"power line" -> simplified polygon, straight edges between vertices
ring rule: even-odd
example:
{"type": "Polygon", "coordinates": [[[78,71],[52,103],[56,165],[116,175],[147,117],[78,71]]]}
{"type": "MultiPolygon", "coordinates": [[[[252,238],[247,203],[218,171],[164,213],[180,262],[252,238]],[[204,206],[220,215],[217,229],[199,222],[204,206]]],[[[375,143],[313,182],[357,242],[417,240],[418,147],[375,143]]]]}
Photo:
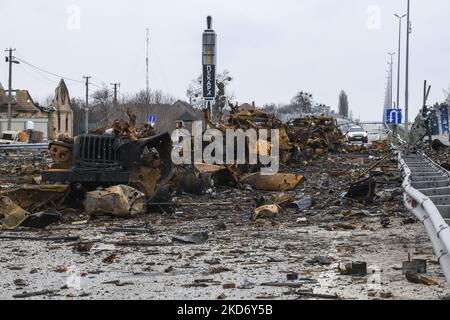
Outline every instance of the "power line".
{"type": "MultiPolygon", "coordinates": [[[[36,69],[36,70],[53,76],[62,79],[74,82],[81,84],[85,84],[85,81],[78,80],[63,76],[49,71],[39,67],[24,60],[20,58],[15,58],[22,63],[27,65],[32,68],[36,69]]],[[[94,83],[90,82],[91,85],[100,89],[103,87],[94,83]]],[[[48,78],[39,73],[40,76],[50,81],[53,81],[48,78]]]]}
{"type": "Polygon", "coordinates": [[[71,78],[60,75],[57,74],[43,69],[32,64],[22,59],[18,58],[15,58],[22,63],[23,63],[40,71],[56,77],[71,81],[80,83],[84,83],[84,81],[72,79],[71,78]]]}
{"type": "Polygon", "coordinates": [[[45,76],[37,70],[33,68],[30,67],[30,71],[31,70],[34,72],[32,73],[29,71],[24,67],[21,69],[26,72],[29,75],[36,79],[40,79],[36,76],[38,76],[47,81],[53,84],[57,84],[57,81],[51,79],[45,76]]]}

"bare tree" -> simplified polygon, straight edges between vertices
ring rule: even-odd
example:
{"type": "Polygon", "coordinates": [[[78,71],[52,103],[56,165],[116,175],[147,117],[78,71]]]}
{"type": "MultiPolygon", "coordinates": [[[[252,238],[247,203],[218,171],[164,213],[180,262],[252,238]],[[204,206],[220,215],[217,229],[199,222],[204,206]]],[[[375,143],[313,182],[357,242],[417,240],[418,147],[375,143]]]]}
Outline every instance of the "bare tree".
{"type": "Polygon", "coordinates": [[[262,107],[262,111],[266,112],[268,114],[275,115],[277,113],[278,109],[277,105],[274,103],[268,103],[270,104],[266,104],[262,107]]]}
{"type": "Polygon", "coordinates": [[[295,112],[302,113],[311,113],[312,111],[312,107],[314,103],[313,100],[313,95],[310,93],[305,92],[301,91],[296,94],[293,99],[292,98],[291,105],[295,108],[293,108],[295,112]]]}
{"type": "Polygon", "coordinates": [[[95,119],[99,125],[106,125],[110,123],[110,122],[115,119],[111,119],[113,111],[113,94],[107,85],[103,84],[101,88],[93,92],[92,97],[92,108],[91,108],[93,115],[93,119],[95,119]]]}
{"type": "MultiPolygon", "coordinates": [[[[223,110],[227,108],[230,101],[234,99],[234,94],[229,91],[229,86],[233,79],[230,72],[228,70],[224,70],[224,71],[218,74],[216,83],[217,87],[217,96],[223,96],[218,99],[216,97],[216,111],[223,114],[223,110]],[[221,95],[221,88],[219,87],[222,82],[224,85],[223,89],[225,93],[221,95]]],[[[188,86],[186,93],[188,99],[192,106],[199,109],[203,108],[203,100],[202,93],[203,89],[202,84],[202,75],[192,80],[188,86]]]]}
{"type": "MultiPolygon", "coordinates": [[[[91,96],[89,119],[91,123],[95,123],[97,127],[109,127],[117,119],[127,119],[126,111],[129,107],[137,117],[139,125],[147,124],[149,114],[157,114],[158,118],[159,130],[169,130],[175,123],[175,119],[188,110],[176,110],[172,106],[176,101],[175,97],[160,90],[144,90],[119,96],[117,108],[114,108],[113,98],[113,92],[109,89],[107,85],[103,84],[101,88],[93,92],[91,96]]],[[[85,116],[85,105],[84,98],[72,98],[71,101],[74,114],[75,134],[81,134],[83,131],[83,127],[85,116]]]]}
{"type": "Polygon", "coordinates": [[[200,74],[200,76],[193,80],[192,80],[188,86],[186,94],[188,99],[189,99],[190,104],[194,107],[200,109],[203,107],[202,92],[202,77],[200,74]]]}
{"type": "Polygon", "coordinates": [[[81,134],[83,131],[82,125],[84,124],[85,116],[85,102],[83,99],[75,97],[71,99],[71,104],[73,112],[74,126],[74,134],[75,136],[81,134]]]}
{"type": "Polygon", "coordinates": [[[150,90],[148,91],[144,89],[131,96],[128,96],[127,101],[129,102],[138,103],[143,105],[158,104],[172,104],[177,100],[172,95],[168,94],[166,94],[160,90],[150,90]]]}

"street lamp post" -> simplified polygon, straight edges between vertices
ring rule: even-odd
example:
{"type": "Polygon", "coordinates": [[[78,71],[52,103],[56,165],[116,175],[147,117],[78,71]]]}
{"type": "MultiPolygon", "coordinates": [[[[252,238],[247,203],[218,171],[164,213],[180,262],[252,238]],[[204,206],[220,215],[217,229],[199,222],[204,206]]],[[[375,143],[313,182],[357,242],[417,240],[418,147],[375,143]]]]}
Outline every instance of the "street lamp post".
{"type": "Polygon", "coordinates": [[[401,44],[402,24],[402,20],[405,16],[406,18],[406,14],[402,15],[402,16],[395,14],[399,21],[399,31],[398,50],[398,65],[397,84],[397,99],[396,103],[397,107],[400,107],[400,83],[401,61],[401,44]]]}
{"type": "Polygon", "coordinates": [[[407,135],[409,131],[409,58],[410,36],[411,30],[410,9],[410,0],[408,0],[407,3],[407,32],[406,53],[406,69],[405,90],[405,131],[407,135]]]}
{"type": "MultiPolygon", "coordinates": [[[[389,92],[388,90],[389,98],[389,107],[392,108],[394,107],[393,100],[393,58],[396,53],[394,52],[388,52],[388,54],[390,57],[390,61],[389,66],[390,64],[389,75],[389,92]]],[[[393,127],[393,131],[395,137],[397,134],[397,125],[394,124],[393,127]]]]}
{"type": "Polygon", "coordinates": [[[393,107],[393,58],[396,53],[394,52],[388,52],[388,54],[390,57],[390,61],[389,66],[390,64],[389,75],[389,84],[390,82],[389,91],[389,107],[393,107]]]}

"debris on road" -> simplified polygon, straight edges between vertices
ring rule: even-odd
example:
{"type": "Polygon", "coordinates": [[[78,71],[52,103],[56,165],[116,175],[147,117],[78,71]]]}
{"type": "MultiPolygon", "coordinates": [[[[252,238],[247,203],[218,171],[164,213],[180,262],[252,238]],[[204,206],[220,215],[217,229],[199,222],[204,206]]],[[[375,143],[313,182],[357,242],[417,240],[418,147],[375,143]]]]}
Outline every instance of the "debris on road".
{"type": "Polygon", "coordinates": [[[291,281],[295,281],[298,280],[299,276],[298,273],[288,273],[287,276],[287,280],[291,281]]]}
{"type": "Polygon", "coordinates": [[[367,274],[367,264],[366,262],[356,261],[357,262],[352,262],[352,270],[351,272],[352,276],[365,277],[367,274]]]}
{"type": "Polygon", "coordinates": [[[236,288],[236,284],[234,283],[227,283],[223,285],[223,289],[234,289],[236,288]]]}
{"type": "Polygon", "coordinates": [[[427,276],[419,274],[414,272],[409,271],[407,272],[406,273],[406,279],[410,282],[417,284],[423,284],[427,286],[436,286],[440,284],[435,280],[427,276]]]}
{"type": "Polygon", "coordinates": [[[199,232],[188,235],[182,236],[174,236],[171,240],[185,244],[193,244],[198,245],[206,243],[209,239],[209,235],[208,232],[199,232]]]}
{"type": "Polygon", "coordinates": [[[275,219],[279,214],[282,209],[277,205],[265,205],[255,209],[252,218],[253,222],[261,219],[275,219]]]}
{"type": "Polygon", "coordinates": [[[427,261],[423,259],[416,259],[412,260],[409,260],[402,263],[402,271],[406,276],[406,273],[411,272],[411,273],[426,274],[427,272],[427,261]]]}
{"type": "Polygon", "coordinates": [[[60,291],[58,290],[42,290],[44,291],[31,292],[27,293],[17,294],[13,295],[13,298],[18,299],[22,299],[40,296],[46,296],[55,295],[60,291]]]}
{"type": "Polygon", "coordinates": [[[291,174],[285,174],[263,175],[260,172],[255,174],[251,174],[243,177],[240,181],[241,184],[249,185],[254,188],[258,190],[269,191],[286,191],[295,189],[299,184],[303,182],[305,178],[303,176],[291,174]]]}
{"type": "Polygon", "coordinates": [[[144,193],[125,185],[119,185],[103,190],[98,190],[86,193],[86,199],[84,203],[84,209],[87,214],[91,216],[100,215],[111,215],[117,217],[133,217],[146,212],[146,201],[144,193]]]}
{"type": "Polygon", "coordinates": [[[118,255],[114,254],[112,255],[111,255],[103,259],[102,262],[106,264],[112,264],[117,260],[117,256],[118,255]]]}
{"type": "Polygon", "coordinates": [[[292,202],[291,207],[292,207],[296,208],[299,213],[303,212],[303,211],[311,209],[314,206],[315,202],[313,198],[312,197],[309,197],[302,199],[292,202]]]}
{"type": "Polygon", "coordinates": [[[308,264],[312,264],[327,265],[331,265],[333,261],[333,259],[329,257],[323,256],[317,256],[307,261],[308,264]]]}

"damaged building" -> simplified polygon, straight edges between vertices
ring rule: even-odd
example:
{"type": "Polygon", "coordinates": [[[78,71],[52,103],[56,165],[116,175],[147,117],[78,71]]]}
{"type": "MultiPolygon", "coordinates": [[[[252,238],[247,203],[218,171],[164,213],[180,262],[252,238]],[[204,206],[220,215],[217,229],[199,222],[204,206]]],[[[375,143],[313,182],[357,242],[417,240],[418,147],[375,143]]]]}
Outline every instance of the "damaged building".
{"type": "MultiPolygon", "coordinates": [[[[50,106],[46,107],[41,105],[33,100],[28,90],[13,90],[12,95],[12,116],[11,127],[12,131],[19,131],[26,130],[27,121],[32,121],[34,125],[34,131],[41,132],[44,140],[55,140],[59,134],[63,133],[69,136],[73,136],[73,113],[68,90],[64,80],[61,80],[55,91],[55,96],[50,106]]],[[[5,90],[0,82],[0,132],[8,131],[8,90],[5,90]]]]}
{"type": "Polygon", "coordinates": [[[68,89],[63,79],[62,78],[58,86],[55,90],[55,95],[52,101],[51,109],[50,124],[50,139],[53,140],[57,138],[60,134],[64,134],[70,137],[73,137],[74,127],[73,123],[74,115],[71,103],[68,89]]]}

